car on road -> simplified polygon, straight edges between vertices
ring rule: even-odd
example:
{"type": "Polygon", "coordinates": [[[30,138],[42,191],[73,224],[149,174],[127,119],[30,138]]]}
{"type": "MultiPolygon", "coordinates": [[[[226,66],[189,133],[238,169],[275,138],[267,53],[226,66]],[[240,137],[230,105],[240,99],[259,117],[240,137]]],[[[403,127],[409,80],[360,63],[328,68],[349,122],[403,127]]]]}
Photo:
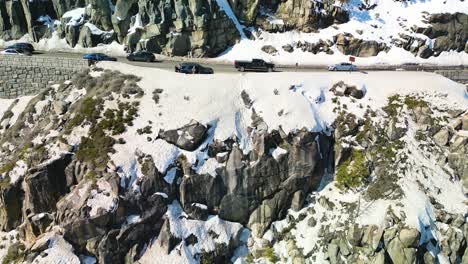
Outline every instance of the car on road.
{"type": "Polygon", "coordinates": [[[354,65],[350,63],[344,62],[342,63],[341,63],[329,66],[328,69],[330,71],[357,71],[357,66],[354,65]]]}
{"type": "Polygon", "coordinates": [[[234,67],[239,71],[243,72],[247,70],[256,71],[262,71],[273,72],[276,66],[272,63],[265,62],[264,60],[260,59],[253,59],[250,61],[237,61],[237,59],[234,63],[234,67]]]}
{"type": "Polygon", "coordinates": [[[130,61],[139,61],[150,62],[154,62],[156,59],[155,55],[153,53],[146,51],[138,51],[128,55],[127,58],[130,61]]]}
{"type": "Polygon", "coordinates": [[[7,47],[7,49],[12,49],[22,52],[20,53],[28,54],[28,53],[32,54],[35,50],[32,44],[28,43],[24,43],[18,42],[20,43],[16,43],[7,47]]]}
{"type": "Polygon", "coordinates": [[[91,53],[89,54],[85,54],[83,57],[83,59],[86,59],[92,61],[117,61],[117,58],[113,57],[111,57],[102,53],[91,53]]]}
{"type": "Polygon", "coordinates": [[[195,63],[182,63],[175,66],[175,72],[190,74],[213,74],[214,72],[212,68],[203,66],[199,64],[195,63]]]}
{"type": "Polygon", "coordinates": [[[1,50],[0,54],[5,55],[18,55],[22,56],[25,55],[29,55],[31,54],[26,54],[23,52],[19,50],[13,49],[6,49],[2,51],[1,50]]]}

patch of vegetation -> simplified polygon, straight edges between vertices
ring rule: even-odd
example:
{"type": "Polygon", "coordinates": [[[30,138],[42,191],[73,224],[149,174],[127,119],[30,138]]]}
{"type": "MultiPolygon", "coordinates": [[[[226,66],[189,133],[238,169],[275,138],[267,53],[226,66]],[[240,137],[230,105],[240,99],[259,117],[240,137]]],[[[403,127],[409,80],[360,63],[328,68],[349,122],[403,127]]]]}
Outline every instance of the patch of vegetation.
{"type": "Polygon", "coordinates": [[[86,179],[91,181],[92,187],[93,188],[97,188],[97,176],[98,176],[96,172],[94,171],[89,171],[85,176],[86,179]]]}
{"type": "Polygon", "coordinates": [[[344,111],[340,111],[335,121],[336,130],[339,132],[341,138],[352,134],[356,132],[356,130],[358,127],[357,123],[358,121],[356,115],[352,114],[353,113],[348,113],[344,111]]]}
{"type": "Polygon", "coordinates": [[[281,240],[283,240],[285,236],[291,232],[295,227],[296,229],[296,222],[291,222],[288,226],[284,227],[278,235],[278,239],[281,240]]]}
{"type": "MultiPolygon", "coordinates": [[[[76,157],[81,161],[92,163],[99,168],[105,167],[109,159],[108,153],[114,153],[113,145],[117,142],[110,136],[108,136],[106,132],[110,132],[110,134],[115,135],[123,133],[127,126],[132,126],[134,118],[137,116],[139,102],[128,103],[118,102],[118,109],[108,109],[104,112],[103,116],[98,123],[100,117],[99,113],[103,110],[103,100],[88,98],[83,101],[78,116],[83,120],[88,120],[91,124],[90,132],[88,137],[82,137],[81,142],[76,153],[76,157]]],[[[72,124],[81,123],[79,122],[72,122],[72,124]]]]}
{"type": "Polygon", "coordinates": [[[28,158],[27,161],[28,167],[32,167],[37,164],[39,164],[46,160],[48,157],[48,151],[44,145],[37,145],[33,147],[28,154],[28,158]]]}
{"type": "Polygon", "coordinates": [[[388,173],[383,177],[378,177],[375,181],[370,184],[366,191],[366,195],[370,198],[368,199],[375,200],[383,198],[386,198],[393,193],[396,195],[400,194],[399,193],[400,188],[398,184],[396,184],[398,177],[396,173],[388,173]],[[399,192],[395,193],[394,193],[396,189],[399,192]]]}
{"type": "Polygon", "coordinates": [[[415,139],[419,141],[421,141],[425,139],[426,137],[426,136],[423,131],[424,130],[420,130],[420,129],[416,131],[415,135],[415,139]]]}
{"type": "Polygon", "coordinates": [[[150,126],[145,126],[144,128],[138,129],[137,128],[137,132],[139,135],[146,134],[151,134],[152,132],[152,127],[150,126]]]}
{"type": "Polygon", "coordinates": [[[362,143],[367,137],[372,128],[372,121],[370,117],[371,113],[368,111],[367,110],[364,116],[364,122],[360,129],[356,135],[356,140],[358,143],[362,143]]]}
{"type": "Polygon", "coordinates": [[[411,96],[406,96],[404,99],[404,103],[408,108],[412,110],[418,107],[428,107],[428,103],[422,99],[411,96]]]}
{"type": "Polygon", "coordinates": [[[363,152],[355,149],[353,149],[351,153],[350,158],[338,166],[336,174],[337,187],[341,189],[352,188],[357,187],[361,185],[362,181],[370,175],[366,160],[363,152]]]}
{"type": "Polygon", "coordinates": [[[116,135],[120,134],[124,132],[127,126],[133,126],[133,121],[137,114],[137,110],[136,105],[128,103],[118,103],[118,109],[107,109],[104,113],[104,118],[100,121],[98,125],[104,130],[111,131],[112,135],[116,135]]]}
{"type": "Polygon", "coordinates": [[[100,113],[103,109],[103,99],[95,99],[91,97],[86,97],[81,103],[74,117],[67,123],[66,130],[67,133],[70,133],[73,128],[81,125],[85,121],[95,124],[100,116],[100,113]]]}
{"type": "Polygon", "coordinates": [[[254,263],[254,259],[253,255],[249,252],[250,253],[246,256],[245,261],[247,264],[252,264],[254,263]]]}
{"type": "Polygon", "coordinates": [[[2,166],[0,168],[0,174],[8,173],[13,170],[16,164],[16,160],[11,160],[13,161],[10,161],[6,163],[2,166]]]}
{"type": "Polygon", "coordinates": [[[99,91],[103,94],[100,95],[106,95],[115,92],[120,94],[129,88],[135,88],[138,90],[135,94],[141,93],[143,91],[137,86],[133,86],[133,83],[140,81],[139,77],[132,75],[127,75],[116,71],[104,70],[99,77],[93,77],[89,75],[89,71],[84,71],[80,73],[75,75],[72,79],[72,83],[79,89],[85,88],[88,91],[92,91],[96,92],[99,91]],[[130,85],[126,86],[127,81],[130,85]]]}
{"type": "Polygon", "coordinates": [[[146,176],[150,176],[151,172],[155,166],[153,160],[150,158],[146,158],[143,162],[141,169],[142,174],[146,176]]]}
{"type": "Polygon", "coordinates": [[[24,257],[24,253],[25,247],[24,245],[19,243],[15,243],[8,248],[7,253],[4,257],[2,263],[3,264],[7,264],[20,263],[24,257]]]}
{"type": "Polygon", "coordinates": [[[401,102],[400,97],[399,95],[393,95],[388,98],[388,104],[382,108],[385,113],[389,116],[393,117],[398,115],[398,114],[401,110],[402,106],[403,106],[401,102]]]}
{"type": "Polygon", "coordinates": [[[267,247],[263,249],[262,256],[263,257],[270,261],[270,262],[275,263],[278,261],[278,257],[275,255],[274,251],[271,247],[267,247]]]}
{"type": "Polygon", "coordinates": [[[96,167],[101,168],[106,166],[109,159],[108,153],[114,153],[113,145],[115,144],[115,140],[111,137],[106,135],[102,128],[97,126],[90,130],[90,137],[82,137],[81,142],[76,153],[76,158],[84,162],[88,162],[94,164],[96,167]]]}
{"type": "Polygon", "coordinates": [[[8,119],[14,116],[14,113],[10,110],[6,110],[8,111],[5,111],[2,117],[2,120],[8,119]]]}
{"type": "Polygon", "coordinates": [[[382,138],[377,143],[374,153],[379,156],[380,160],[384,162],[392,162],[396,156],[398,150],[403,149],[404,145],[404,142],[400,140],[396,140],[392,142],[388,142],[388,141],[382,138]]]}
{"type": "Polygon", "coordinates": [[[153,91],[153,97],[152,97],[155,103],[158,104],[159,104],[160,96],[160,95],[163,91],[163,89],[157,88],[153,91]]]}

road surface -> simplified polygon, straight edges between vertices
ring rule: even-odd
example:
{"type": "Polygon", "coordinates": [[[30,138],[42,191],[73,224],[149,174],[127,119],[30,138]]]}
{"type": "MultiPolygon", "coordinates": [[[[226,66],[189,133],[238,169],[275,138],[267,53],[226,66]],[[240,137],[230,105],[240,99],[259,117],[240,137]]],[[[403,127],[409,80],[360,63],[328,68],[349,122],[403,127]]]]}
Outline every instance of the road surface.
{"type": "MultiPolygon", "coordinates": [[[[358,66],[361,71],[401,70],[414,71],[429,71],[436,72],[456,81],[463,83],[468,83],[468,65],[454,66],[422,65],[418,64],[390,65],[380,64],[382,65],[362,66],[358,66]]],[[[118,61],[132,65],[146,67],[153,67],[173,71],[176,65],[182,62],[196,62],[213,68],[215,73],[224,72],[222,73],[237,72],[237,71],[231,63],[225,63],[211,59],[201,58],[171,57],[156,55],[158,61],[153,63],[128,61],[125,57],[117,57],[118,61]]],[[[288,65],[276,65],[276,71],[297,72],[295,71],[307,72],[327,71],[327,65],[310,65],[297,67],[288,65]]],[[[34,56],[47,56],[73,58],[82,58],[83,54],[79,53],[63,52],[57,51],[51,52],[39,51],[34,54],[34,56]]]]}

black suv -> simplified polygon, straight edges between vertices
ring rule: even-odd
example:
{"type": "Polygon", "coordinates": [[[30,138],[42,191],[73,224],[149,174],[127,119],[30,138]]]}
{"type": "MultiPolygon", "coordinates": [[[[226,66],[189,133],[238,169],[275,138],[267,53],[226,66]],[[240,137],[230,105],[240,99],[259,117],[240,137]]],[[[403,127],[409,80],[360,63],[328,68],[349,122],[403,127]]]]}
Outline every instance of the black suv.
{"type": "Polygon", "coordinates": [[[32,44],[28,43],[16,43],[12,45],[7,47],[7,49],[14,49],[19,51],[19,52],[32,54],[35,50],[32,44]]]}
{"type": "Polygon", "coordinates": [[[176,66],[175,67],[175,72],[190,74],[213,74],[214,72],[212,68],[202,66],[202,65],[195,63],[182,63],[176,66]]]}
{"type": "Polygon", "coordinates": [[[130,61],[139,61],[150,62],[154,62],[156,59],[154,54],[147,51],[137,51],[139,52],[135,52],[128,55],[127,58],[130,61]]]}

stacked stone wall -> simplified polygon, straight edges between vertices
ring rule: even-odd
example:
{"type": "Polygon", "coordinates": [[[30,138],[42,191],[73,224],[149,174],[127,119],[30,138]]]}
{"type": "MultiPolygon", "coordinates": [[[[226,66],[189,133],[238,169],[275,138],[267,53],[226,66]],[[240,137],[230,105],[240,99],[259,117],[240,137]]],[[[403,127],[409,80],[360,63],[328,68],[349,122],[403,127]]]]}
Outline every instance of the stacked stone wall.
{"type": "Polygon", "coordinates": [[[15,98],[19,96],[30,95],[36,94],[44,90],[49,85],[70,79],[74,73],[81,71],[89,67],[86,60],[75,58],[52,57],[40,56],[27,56],[5,55],[0,55],[0,98],[15,98]]]}

